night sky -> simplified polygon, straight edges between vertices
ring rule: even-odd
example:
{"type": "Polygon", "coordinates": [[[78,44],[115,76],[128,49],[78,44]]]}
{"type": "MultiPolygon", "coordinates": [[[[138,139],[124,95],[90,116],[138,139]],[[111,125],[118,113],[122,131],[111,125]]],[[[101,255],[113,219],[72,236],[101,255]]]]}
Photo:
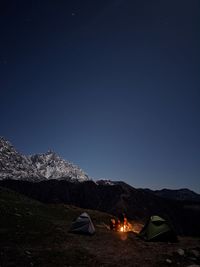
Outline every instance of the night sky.
{"type": "Polygon", "coordinates": [[[0,2],[0,135],[10,140],[19,151],[26,154],[43,153],[50,148],[64,158],[78,165],[95,179],[103,178],[124,181],[136,187],[159,189],[164,187],[173,188],[190,188],[200,193],[200,0],[164,0],[160,1],[140,0],[70,0],[47,0],[17,0],[13,1],[5,0],[0,2]]]}

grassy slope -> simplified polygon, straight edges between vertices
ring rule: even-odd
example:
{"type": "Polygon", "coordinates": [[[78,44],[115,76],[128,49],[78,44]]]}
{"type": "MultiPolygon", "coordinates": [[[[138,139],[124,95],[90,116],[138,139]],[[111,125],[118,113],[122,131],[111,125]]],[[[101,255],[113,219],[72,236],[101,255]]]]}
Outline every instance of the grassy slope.
{"type": "MultiPolygon", "coordinates": [[[[90,215],[96,227],[96,234],[93,236],[84,236],[67,233],[72,220],[80,214],[84,210],[75,207],[63,205],[46,205],[36,201],[27,198],[19,194],[0,187],[0,263],[0,267],[23,266],[61,267],[68,266],[120,266],[123,264],[125,266],[166,266],[165,259],[180,247],[195,247],[199,244],[197,239],[183,239],[177,244],[155,243],[147,243],[137,238],[135,234],[131,233],[127,234],[122,234],[109,231],[105,226],[108,222],[111,216],[108,214],[91,210],[87,211],[90,215]]],[[[181,266],[186,266],[184,261],[181,266]]],[[[170,265],[174,267],[179,265],[170,265]]]]}

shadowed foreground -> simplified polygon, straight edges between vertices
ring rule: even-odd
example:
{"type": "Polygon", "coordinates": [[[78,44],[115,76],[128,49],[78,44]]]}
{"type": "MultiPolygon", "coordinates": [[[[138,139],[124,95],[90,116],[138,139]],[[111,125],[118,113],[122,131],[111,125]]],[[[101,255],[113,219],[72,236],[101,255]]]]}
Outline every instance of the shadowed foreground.
{"type": "MultiPolygon", "coordinates": [[[[0,212],[1,216],[0,225],[0,245],[1,249],[0,256],[0,267],[17,266],[23,267],[34,266],[54,267],[75,266],[173,266],[187,266],[195,263],[199,265],[199,259],[198,255],[192,257],[191,253],[192,249],[196,251],[196,253],[200,252],[199,239],[195,238],[185,237],[180,238],[178,243],[159,243],[145,242],[138,238],[136,234],[132,232],[128,233],[120,233],[112,232],[108,229],[107,224],[112,215],[92,210],[87,210],[93,220],[97,233],[93,236],[87,236],[75,235],[68,232],[71,222],[75,218],[84,210],[82,209],[65,205],[46,205],[36,201],[27,198],[15,192],[0,187],[0,212]],[[184,255],[180,255],[176,252],[180,248],[184,250],[184,255]]],[[[141,227],[139,223],[133,222],[134,229],[141,227]]]]}

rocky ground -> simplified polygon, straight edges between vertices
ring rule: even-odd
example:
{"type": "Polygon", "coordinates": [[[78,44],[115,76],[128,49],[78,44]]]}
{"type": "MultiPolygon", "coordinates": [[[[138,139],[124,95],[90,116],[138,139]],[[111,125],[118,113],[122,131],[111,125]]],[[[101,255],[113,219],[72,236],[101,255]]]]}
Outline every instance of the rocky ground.
{"type": "MultiPolygon", "coordinates": [[[[45,205],[41,203],[27,198],[21,195],[0,187],[0,267],[12,267],[17,266],[21,267],[36,266],[40,267],[89,266],[161,266],[174,266],[189,267],[200,266],[200,238],[190,237],[179,237],[179,243],[146,242],[138,238],[137,234],[133,232],[125,233],[121,233],[113,232],[108,229],[108,222],[112,215],[96,211],[87,210],[93,220],[96,230],[95,236],[84,236],[67,233],[72,220],[80,214],[84,210],[72,206],[62,205],[45,205]]],[[[139,230],[142,226],[137,222],[132,222],[135,230],[139,230]]]]}

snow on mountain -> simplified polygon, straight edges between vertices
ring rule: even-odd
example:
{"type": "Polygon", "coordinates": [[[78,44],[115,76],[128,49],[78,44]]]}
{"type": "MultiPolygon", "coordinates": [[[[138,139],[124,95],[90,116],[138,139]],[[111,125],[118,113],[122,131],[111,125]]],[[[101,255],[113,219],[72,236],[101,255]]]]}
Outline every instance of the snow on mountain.
{"type": "Polygon", "coordinates": [[[57,155],[56,153],[49,151],[47,153],[43,154],[37,154],[30,157],[31,160],[34,166],[36,166],[37,170],[38,170],[39,174],[47,179],[64,179],[77,180],[82,181],[89,180],[89,177],[77,166],[69,162],[64,160],[57,155]]]}
{"type": "Polygon", "coordinates": [[[98,185],[106,185],[104,186],[108,185],[106,186],[112,186],[116,184],[115,182],[108,179],[99,179],[101,180],[97,180],[96,183],[98,185]]]}
{"type": "Polygon", "coordinates": [[[0,137],[0,180],[7,179],[17,179],[33,181],[37,181],[53,179],[63,179],[71,181],[83,181],[90,180],[87,174],[77,166],[69,162],[64,160],[55,153],[51,151],[43,154],[37,154],[30,156],[26,156],[16,151],[16,150],[9,141],[2,137],[0,137]]]}
{"type": "Polygon", "coordinates": [[[1,137],[0,138],[0,180],[5,179],[27,179],[32,181],[36,181],[41,179],[42,178],[37,171],[37,169],[32,164],[30,158],[23,155],[16,151],[14,147],[12,146],[10,142],[5,139],[1,137]]]}

